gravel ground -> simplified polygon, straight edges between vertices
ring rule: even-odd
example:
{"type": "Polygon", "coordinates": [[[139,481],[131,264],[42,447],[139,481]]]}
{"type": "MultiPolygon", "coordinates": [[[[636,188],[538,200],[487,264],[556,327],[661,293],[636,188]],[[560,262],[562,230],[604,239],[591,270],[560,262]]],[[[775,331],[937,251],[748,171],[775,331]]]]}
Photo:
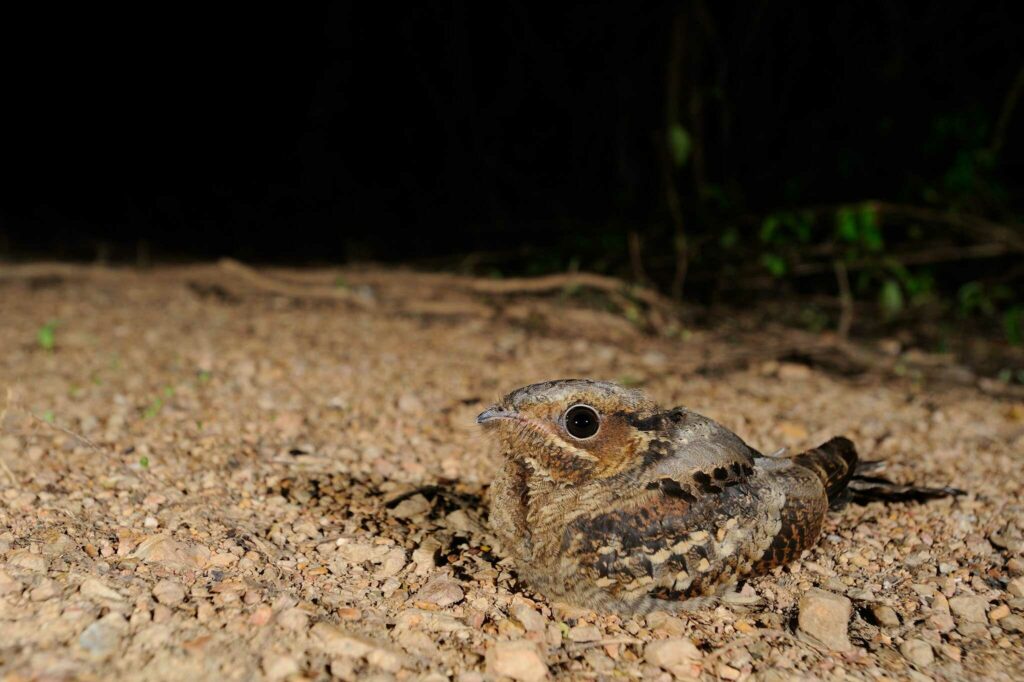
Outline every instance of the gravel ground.
{"type": "Polygon", "coordinates": [[[540,303],[528,317],[402,314],[269,296],[236,297],[189,285],[187,270],[91,279],[0,282],[0,674],[5,679],[327,679],[363,680],[602,679],[1020,679],[1024,672],[1024,472],[1024,406],[966,389],[934,390],[905,381],[856,385],[801,365],[772,362],[714,376],[674,371],[708,350],[704,332],[673,341],[631,333],[621,320],[592,315],[576,332],[542,322],[571,316],[558,300],[540,303]],[[681,404],[720,420],[761,450],[810,447],[837,433],[850,436],[866,458],[887,460],[891,478],[968,489],[968,496],[921,505],[849,507],[831,516],[821,542],[796,564],[749,583],[715,607],[693,614],[622,618],[554,605],[521,585],[488,536],[482,495],[499,462],[472,418],[498,395],[528,382],[581,375],[639,384],[665,405],[681,404]]]}

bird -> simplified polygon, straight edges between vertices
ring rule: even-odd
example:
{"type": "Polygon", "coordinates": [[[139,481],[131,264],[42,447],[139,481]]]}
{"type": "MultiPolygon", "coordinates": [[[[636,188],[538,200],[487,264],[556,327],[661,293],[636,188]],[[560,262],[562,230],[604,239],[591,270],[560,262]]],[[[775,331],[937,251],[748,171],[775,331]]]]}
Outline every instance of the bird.
{"type": "Polygon", "coordinates": [[[851,501],[888,500],[925,500],[959,494],[960,490],[899,485],[868,473],[878,464],[860,462],[853,442],[839,436],[795,457],[765,456],[724,426],[683,406],[664,410],[638,390],[590,379],[563,379],[519,387],[479,414],[476,421],[499,442],[504,463],[489,487],[489,525],[503,553],[513,559],[517,575],[535,592],[573,605],[626,615],[693,610],[715,599],[737,583],[793,561],[817,542],[828,511],[851,501]]]}

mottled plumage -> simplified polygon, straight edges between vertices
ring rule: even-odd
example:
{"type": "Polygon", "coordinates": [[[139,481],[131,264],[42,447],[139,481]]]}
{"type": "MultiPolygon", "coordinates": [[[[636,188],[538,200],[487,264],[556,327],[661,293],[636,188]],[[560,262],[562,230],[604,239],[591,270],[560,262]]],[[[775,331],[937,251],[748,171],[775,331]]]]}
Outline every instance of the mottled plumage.
{"type": "MultiPolygon", "coordinates": [[[[684,408],[663,410],[639,393],[611,383],[586,380],[563,380],[531,385],[512,392],[477,418],[500,439],[506,463],[491,487],[490,522],[506,553],[514,558],[520,575],[535,589],[551,597],[606,610],[630,613],[679,607],[699,597],[713,595],[745,576],[755,575],[791,561],[816,542],[830,504],[843,500],[857,465],[857,454],[851,441],[839,437],[794,458],[766,458],[720,424],[684,408]]],[[[914,489],[933,496],[950,492],[914,489]]]]}

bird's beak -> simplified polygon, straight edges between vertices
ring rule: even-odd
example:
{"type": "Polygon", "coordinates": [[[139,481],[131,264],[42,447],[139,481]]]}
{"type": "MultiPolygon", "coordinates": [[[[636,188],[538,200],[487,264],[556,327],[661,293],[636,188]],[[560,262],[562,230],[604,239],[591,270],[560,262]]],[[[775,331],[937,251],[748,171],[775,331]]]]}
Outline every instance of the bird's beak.
{"type": "Polygon", "coordinates": [[[479,424],[484,424],[497,419],[511,419],[517,417],[518,413],[510,410],[506,410],[496,405],[494,405],[486,409],[477,416],[476,421],[479,424]]]}

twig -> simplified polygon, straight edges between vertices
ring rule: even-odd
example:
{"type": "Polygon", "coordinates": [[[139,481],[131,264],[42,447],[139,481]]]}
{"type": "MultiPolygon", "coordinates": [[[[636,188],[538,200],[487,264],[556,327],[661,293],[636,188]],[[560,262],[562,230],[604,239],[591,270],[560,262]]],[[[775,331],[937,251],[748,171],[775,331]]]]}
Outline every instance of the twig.
{"type": "Polygon", "coordinates": [[[848,275],[845,263],[840,259],[836,259],[833,263],[839,290],[841,306],[841,311],[837,329],[837,333],[842,340],[848,338],[853,318],[854,311],[853,306],[853,299],[850,287],[848,275]]]}
{"type": "Polygon", "coordinates": [[[636,283],[644,285],[648,282],[643,264],[641,235],[635,230],[629,230],[627,238],[629,256],[633,278],[636,283]]]}
{"type": "Polygon", "coordinates": [[[369,308],[373,305],[365,298],[346,289],[338,288],[297,286],[271,278],[261,274],[252,268],[232,259],[225,258],[218,262],[219,268],[225,272],[245,281],[250,285],[264,292],[296,298],[313,299],[325,299],[341,301],[355,305],[362,308],[369,308]]]}
{"type": "Polygon", "coordinates": [[[991,143],[988,150],[994,158],[998,155],[1004,145],[1007,130],[1014,110],[1024,88],[1024,64],[1018,70],[1014,80],[1004,100],[999,117],[995,125],[991,143]]]}
{"type": "Polygon", "coordinates": [[[31,411],[26,408],[22,408],[28,415],[38,422],[48,427],[56,429],[75,439],[91,448],[96,452],[100,454],[108,454],[88,438],[55,423],[41,418],[31,411]]]}
{"type": "Polygon", "coordinates": [[[567,651],[574,653],[596,647],[600,647],[608,645],[628,644],[633,645],[642,643],[642,640],[632,637],[617,637],[589,642],[579,643],[566,647],[567,651]]]}

